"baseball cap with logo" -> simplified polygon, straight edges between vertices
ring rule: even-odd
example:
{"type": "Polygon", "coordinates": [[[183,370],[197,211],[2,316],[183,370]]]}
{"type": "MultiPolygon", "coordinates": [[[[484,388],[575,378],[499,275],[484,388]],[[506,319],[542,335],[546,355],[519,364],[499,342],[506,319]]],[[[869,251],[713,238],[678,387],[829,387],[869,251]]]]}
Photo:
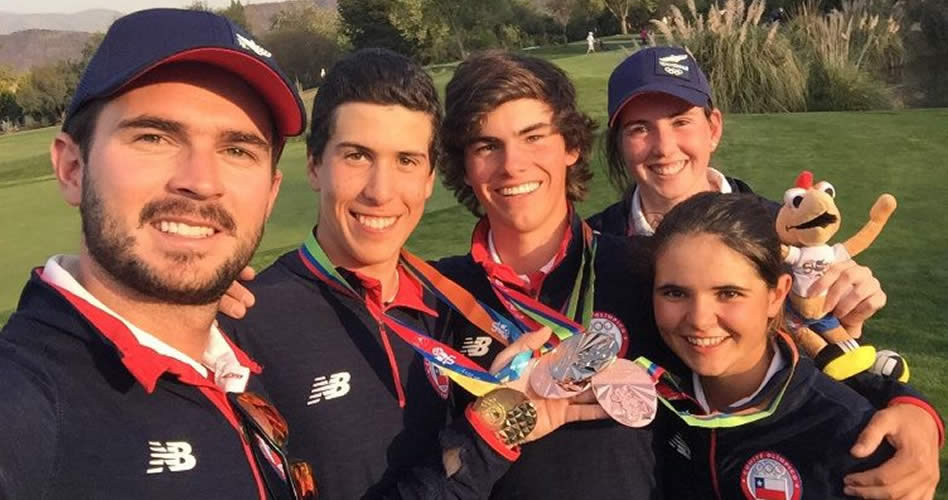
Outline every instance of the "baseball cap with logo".
{"type": "Polygon", "coordinates": [[[682,48],[666,46],[657,46],[642,49],[625,59],[611,74],[608,85],[608,100],[609,126],[613,124],[623,107],[633,98],[643,93],[654,92],[672,95],[699,107],[711,106],[711,89],[706,77],[690,53],[682,48]]]}
{"type": "Polygon", "coordinates": [[[305,130],[306,120],[305,108],[294,87],[278,67],[271,53],[259,45],[250,35],[227,19],[210,12],[163,8],[138,11],[120,18],[112,24],[81,77],[65,118],[67,123],[83,106],[96,99],[115,95],[144,74],[162,65],[174,62],[196,62],[216,66],[241,78],[258,93],[268,106],[278,131],[285,137],[298,135],[305,130]]]}

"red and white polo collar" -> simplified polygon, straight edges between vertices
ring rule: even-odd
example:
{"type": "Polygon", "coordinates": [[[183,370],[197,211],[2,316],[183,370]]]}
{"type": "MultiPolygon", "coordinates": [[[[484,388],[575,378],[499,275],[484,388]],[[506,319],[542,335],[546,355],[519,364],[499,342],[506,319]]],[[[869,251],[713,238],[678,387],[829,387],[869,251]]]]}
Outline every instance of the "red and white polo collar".
{"type": "Polygon", "coordinates": [[[37,270],[44,281],[55,288],[118,349],[126,367],[149,392],[153,391],[158,378],[165,372],[175,373],[188,383],[200,382],[213,373],[215,386],[226,392],[244,392],[251,372],[260,373],[260,367],[228,340],[218,328],[216,322],[211,326],[208,344],[200,362],[183,353],[133,324],[109,308],[84,288],[74,277],[78,269],[78,256],[58,255],[50,258],[43,269],[37,270]]]}
{"type": "Polygon", "coordinates": [[[567,220],[567,227],[558,250],[548,262],[536,271],[528,274],[517,274],[510,266],[503,263],[495,247],[488,219],[484,217],[478,223],[473,231],[471,254],[474,261],[483,267],[490,277],[499,279],[505,283],[516,286],[527,291],[537,291],[547,275],[555,269],[566,256],[572,236],[573,212],[571,208],[567,220]]]}
{"type": "Polygon", "coordinates": [[[396,269],[397,275],[397,289],[393,298],[389,301],[384,301],[381,295],[381,285],[380,281],[357,272],[351,271],[360,282],[363,288],[365,299],[376,304],[384,311],[390,308],[401,307],[416,310],[437,318],[437,312],[427,305],[424,301],[424,290],[416,278],[409,273],[399,264],[396,269]]]}

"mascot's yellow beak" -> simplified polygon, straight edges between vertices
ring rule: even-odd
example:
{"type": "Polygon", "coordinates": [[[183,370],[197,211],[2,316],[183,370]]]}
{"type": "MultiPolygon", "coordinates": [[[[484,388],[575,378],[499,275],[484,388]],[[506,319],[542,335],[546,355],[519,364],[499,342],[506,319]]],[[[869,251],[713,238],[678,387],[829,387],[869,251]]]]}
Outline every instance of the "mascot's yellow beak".
{"type": "Polygon", "coordinates": [[[789,244],[801,244],[807,246],[820,245],[824,244],[832,238],[839,229],[841,220],[840,213],[832,196],[823,190],[811,188],[806,190],[800,189],[795,191],[794,195],[788,198],[778,214],[777,228],[782,240],[789,244]]]}

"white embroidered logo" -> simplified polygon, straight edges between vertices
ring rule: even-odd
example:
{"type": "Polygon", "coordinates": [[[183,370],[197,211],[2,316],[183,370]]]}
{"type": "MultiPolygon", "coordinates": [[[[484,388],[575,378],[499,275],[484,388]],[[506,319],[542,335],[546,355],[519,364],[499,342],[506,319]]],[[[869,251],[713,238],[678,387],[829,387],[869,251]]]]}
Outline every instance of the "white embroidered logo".
{"type": "Polygon", "coordinates": [[[691,458],[691,451],[684,440],[680,434],[676,433],[673,437],[668,443],[674,449],[680,454],[686,458],[690,460],[691,458]]]}
{"type": "Polygon", "coordinates": [[[487,354],[489,346],[491,345],[492,341],[491,337],[481,336],[476,337],[466,337],[463,342],[461,349],[463,353],[471,357],[479,357],[487,354]]]}
{"type": "Polygon", "coordinates": [[[270,58],[273,55],[268,51],[262,47],[253,40],[249,38],[245,37],[238,33],[235,33],[237,40],[238,44],[243,48],[251,51],[262,57],[270,58]]]}
{"type": "Polygon", "coordinates": [[[681,64],[680,63],[688,58],[688,54],[680,54],[678,55],[671,55],[659,58],[658,62],[665,72],[676,76],[680,76],[685,73],[690,71],[689,65],[681,64]]]}
{"type": "Polygon", "coordinates": [[[192,448],[189,443],[182,441],[169,441],[164,443],[157,441],[149,441],[150,456],[149,467],[146,471],[147,474],[154,474],[164,472],[166,466],[168,471],[177,472],[190,470],[194,468],[196,464],[196,459],[192,453],[192,448]]]}
{"type": "Polygon", "coordinates": [[[441,348],[436,346],[432,351],[436,359],[441,363],[445,365],[452,365],[456,362],[454,356],[450,355],[441,348]]]}
{"type": "Polygon", "coordinates": [[[317,376],[314,380],[309,398],[307,404],[309,406],[316,404],[323,400],[328,400],[337,398],[347,395],[351,387],[349,384],[351,377],[349,372],[339,372],[330,375],[327,380],[327,376],[317,376]]]}

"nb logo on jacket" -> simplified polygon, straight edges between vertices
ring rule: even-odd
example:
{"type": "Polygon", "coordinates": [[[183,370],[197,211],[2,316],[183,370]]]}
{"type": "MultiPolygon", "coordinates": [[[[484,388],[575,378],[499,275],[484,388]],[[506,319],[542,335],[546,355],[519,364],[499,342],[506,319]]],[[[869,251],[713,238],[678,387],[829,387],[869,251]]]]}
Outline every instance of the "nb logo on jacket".
{"type": "Polygon", "coordinates": [[[475,337],[466,337],[463,342],[461,349],[461,352],[471,357],[479,357],[488,353],[488,349],[492,342],[492,338],[485,336],[479,336],[475,337]]]}
{"type": "Polygon", "coordinates": [[[317,376],[314,380],[309,397],[307,402],[307,406],[314,405],[324,400],[329,400],[345,396],[350,390],[351,386],[349,384],[351,377],[349,372],[339,372],[327,376],[317,376]]]}
{"type": "Polygon", "coordinates": [[[147,474],[157,474],[165,471],[176,472],[187,471],[193,469],[196,464],[196,459],[192,453],[192,448],[189,443],[182,441],[169,441],[164,443],[157,441],[149,441],[150,456],[149,467],[146,471],[147,474]]]}

